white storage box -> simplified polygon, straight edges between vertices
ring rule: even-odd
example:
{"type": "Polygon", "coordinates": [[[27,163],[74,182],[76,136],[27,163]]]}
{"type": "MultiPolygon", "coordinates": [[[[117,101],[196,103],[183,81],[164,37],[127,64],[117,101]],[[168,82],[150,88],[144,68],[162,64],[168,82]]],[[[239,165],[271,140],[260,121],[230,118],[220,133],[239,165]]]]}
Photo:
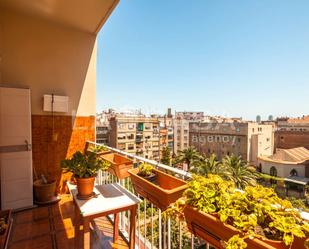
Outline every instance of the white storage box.
{"type": "Polygon", "coordinates": [[[43,111],[45,111],[52,112],[50,111],[59,112],[68,112],[68,96],[47,95],[44,95],[44,98],[43,111]]]}

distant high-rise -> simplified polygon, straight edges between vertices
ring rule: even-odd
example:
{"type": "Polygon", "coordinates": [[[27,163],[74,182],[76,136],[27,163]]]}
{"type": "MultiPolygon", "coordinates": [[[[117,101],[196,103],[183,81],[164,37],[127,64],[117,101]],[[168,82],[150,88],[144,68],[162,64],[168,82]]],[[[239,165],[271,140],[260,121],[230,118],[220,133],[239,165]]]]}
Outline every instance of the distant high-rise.
{"type": "Polygon", "coordinates": [[[172,112],[171,108],[168,108],[167,113],[167,117],[172,117],[172,112]]]}

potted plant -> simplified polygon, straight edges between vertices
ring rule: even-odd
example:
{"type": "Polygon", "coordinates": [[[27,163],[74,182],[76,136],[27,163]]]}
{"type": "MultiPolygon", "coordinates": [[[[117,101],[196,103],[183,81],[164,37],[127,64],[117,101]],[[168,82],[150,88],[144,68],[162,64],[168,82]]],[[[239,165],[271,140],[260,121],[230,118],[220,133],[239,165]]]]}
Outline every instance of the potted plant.
{"type": "Polygon", "coordinates": [[[128,170],[130,175],[133,186],[136,192],[140,195],[151,201],[154,205],[163,210],[164,210],[172,203],[182,196],[183,191],[187,188],[187,183],[184,181],[154,168],[154,167],[148,164],[144,163],[137,168],[128,170]]]}
{"type": "Polygon", "coordinates": [[[156,174],[154,173],[153,172],[154,167],[151,165],[147,163],[141,163],[138,168],[139,170],[138,175],[149,181],[154,183],[156,179],[156,174]]]}
{"type": "Polygon", "coordinates": [[[96,174],[100,170],[107,170],[110,166],[110,164],[100,158],[97,158],[97,156],[94,152],[90,152],[85,154],[79,151],[74,153],[71,159],[66,159],[61,162],[62,168],[66,171],[72,172],[76,180],[78,193],[78,198],[83,199],[87,199],[92,197],[93,193],[94,183],[96,174]]]}
{"type": "Polygon", "coordinates": [[[204,239],[217,248],[224,248],[231,249],[236,248],[240,249],[244,248],[257,249],[267,248],[270,249],[284,249],[291,248],[295,249],[308,248],[309,224],[301,218],[299,212],[295,209],[289,201],[280,199],[272,189],[259,186],[254,187],[250,186],[246,187],[244,191],[237,190],[232,182],[222,180],[219,176],[213,175],[209,175],[209,177],[194,176],[192,181],[188,183],[189,187],[185,192],[183,198],[179,199],[173,207],[168,210],[169,215],[180,214],[184,216],[190,231],[196,235],[204,239]]]}
{"type": "Polygon", "coordinates": [[[6,248],[9,236],[10,227],[12,222],[12,210],[2,210],[4,211],[0,211],[0,248],[6,248]]]}
{"type": "Polygon", "coordinates": [[[87,145],[86,148],[85,152],[86,150],[87,154],[88,152],[92,152],[96,154],[98,156],[99,156],[110,153],[112,152],[105,146],[104,145],[92,146],[87,145]]]}
{"type": "Polygon", "coordinates": [[[119,179],[124,179],[130,176],[128,172],[128,170],[132,168],[133,166],[133,161],[127,158],[116,153],[108,153],[110,154],[105,154],[101,156],[101,158],[111,165],[110,166],[107,171],[114,175],[119,179]]]}
{"type": "Polygon", "coordinates": [[[54,180],[47,180],[45,176],[41,174],[41,178],[36,180],[35,180],[33,185],[34,187],[34,198],[36,203],[39,204],[44,204],[58,200],[55,194],[56,188],[56,181],[54,180]]]}

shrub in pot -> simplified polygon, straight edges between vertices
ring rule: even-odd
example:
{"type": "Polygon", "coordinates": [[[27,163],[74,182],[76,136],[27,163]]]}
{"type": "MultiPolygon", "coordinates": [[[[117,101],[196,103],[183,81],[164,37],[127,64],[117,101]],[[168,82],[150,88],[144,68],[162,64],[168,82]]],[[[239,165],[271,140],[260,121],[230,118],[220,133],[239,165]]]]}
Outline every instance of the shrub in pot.
{"type": "Polygon", "coordinates": [[[141,163],[138,168],[139,169],[138,174],[138,175],[151,182],[155,182],[156,178],[156,174],[154,172],[153,174],[154,167],[152,165],[145,163],[141,163]]]}
{"type": "Polygon", "coordinates": [[[78,195],[80,198],[85,199],[92,197],[93,192],[95,177],[99,170],[106,170],[110,167],[110,163],[107,162],[97,157],[96,153],[90,152],[84,154],[80,151],[76,151],[72,157],[73,158],[63,160],[61,163],[62,168],[66,171],[72,172],[76,180],[77,185],[78,195]]]}
{"type": "Polygon", "coordinates": [[[103,145],[100,145],[96,146],[87,147],[87,149],[86,150],[88,154],[88,152],[92,152],[95,153],[97,156],[104,155],[112,152],[109,149],[103,145]]]}
{"type": "Polygon", "coordinates": [[[243,191],[236,189],[234,183],[222,180],[219,176],[209,174],[208,178],[198,176],[194,176],[183,196],[168,212],[171,215],[179,214],[186,219],[188,227],[192,232],[206,240],[218,248],[238,249],[247,248],[253,249],[272,248],[291,248],[295,249],[308,248],[309,224],[301,218],[299,212],[295,209],[289,201],[280,199],[272,189],[263,187],[259,185],[254,187],[250,186],[246,187],[243,191]]]}

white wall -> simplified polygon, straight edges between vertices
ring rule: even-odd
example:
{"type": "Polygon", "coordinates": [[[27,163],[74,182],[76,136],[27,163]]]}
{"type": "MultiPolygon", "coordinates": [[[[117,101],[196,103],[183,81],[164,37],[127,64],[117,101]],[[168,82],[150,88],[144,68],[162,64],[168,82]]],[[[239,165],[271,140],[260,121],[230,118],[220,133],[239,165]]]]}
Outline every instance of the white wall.
{"type": "Polygon", "coordinates": [[[270,162],[259,159],[259,164],[261,164],[262,168],[262,172],[266,174],[270,174],[270,169],[271,167],[275,167],[277,170],[277,176],[280,177],[285,178],[289,176],[292,169],[294,169],[298,172],[298,176],[301,177],[305,177],[305,166],[303,165],[284,164],[282,164],[274,162],[270,162]]]}
{"type": "Polygon", "coordinates": [[[273,154],[274,146],[274,134],[272,125],[261,125],[257,123],[249,123],[248,126],[248,139],[250,140],[248,148],[248,157],[251,163],[255,165],[257,165],[259,156],[269,156],[273,154]]]}
{"type": "Polygon", "coordinates": [[[86,116],[95,115],[96,105],[95,107],[96,63],[96,36],[92,34],[75,30],[71,28],[45,20],[3,8],[0,8],[0,83],[7,86],[24,87],[29,87],[31,91],[32,114],[47,114],[42,112],[42,99],[44,94],[49,94],[64,95],[69,96],[69,112],[65,115],[71,115],[75,113],[80,116],[86,116]]]}

